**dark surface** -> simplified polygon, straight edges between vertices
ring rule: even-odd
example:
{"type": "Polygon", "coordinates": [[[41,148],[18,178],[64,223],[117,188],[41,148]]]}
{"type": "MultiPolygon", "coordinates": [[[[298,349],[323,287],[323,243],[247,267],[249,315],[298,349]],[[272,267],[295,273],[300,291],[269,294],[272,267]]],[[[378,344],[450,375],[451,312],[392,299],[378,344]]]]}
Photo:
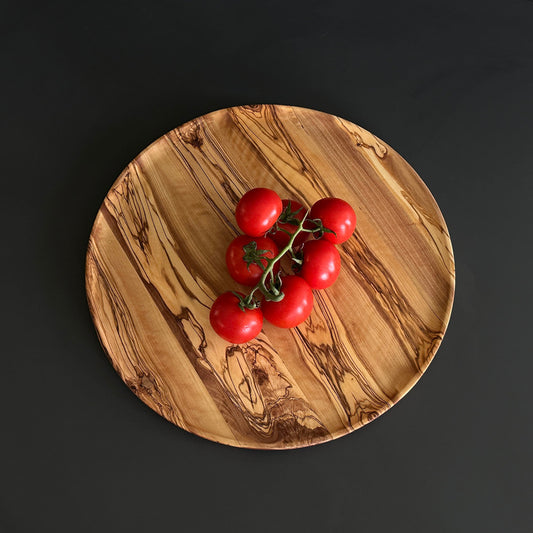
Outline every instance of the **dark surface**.
{"type": "Polygon", "coordinates": [[[201,531],[524,532],[532,531],[531,329],[533,92],[533,1],[391,1],[376,2],[120,2],[3,4],[0,17],[2,182],[2,437],[1,532],[201,531]],[[139,402],[114,372],[99,345],[87,308],[84,289],[84,256],[91,225],[103,197],[124,166],[150,142],[182,122],[219,108],[245,103],[284,103],[319,109],[354,121],[385,140],[411,163],[433,192],[447,221],[456,253],[457,291],[450,327],[436,358],[418,385],[393,409],[363,429],[325,445],[288,452],[258,452],[217,445],[177,429],[139,402]]]}

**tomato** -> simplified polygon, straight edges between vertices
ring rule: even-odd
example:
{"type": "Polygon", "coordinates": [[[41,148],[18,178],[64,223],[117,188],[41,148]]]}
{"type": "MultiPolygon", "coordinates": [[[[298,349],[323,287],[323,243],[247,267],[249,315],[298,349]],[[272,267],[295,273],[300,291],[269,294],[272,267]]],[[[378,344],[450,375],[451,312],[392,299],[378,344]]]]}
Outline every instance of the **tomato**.
{"type": "Polygon", "coordinates": [[[256,237],[264,235],[272,226],[276,221],[282,211],[282,202],[279,196],[273,190],[265,188],[255,188],[244,194],[237,205],[235,214],[237,223],[241,230],[246,234],[250,236],[256,237]]]}
{"type": "MultiPolygon", "coordinates": [[[[256,285],[260,278],[263,271],[255,262],[248,265],[245,259],[248,254],[244,248],[252,242],[256,242],[256,247],[258,251],[265,249],[266,253],[260,255],[271,259],[278,255],[278,249],[274,241],[267,237],[253,237],[242,235],[235,238],[230,244],[226,252],[226,265],[231,276],[234,280],[243,285],[252,286],[256,285]]],[[[274,274],[279,270],[279,262],[274,265],[274,274]]],[[[265,268],[268,262],[262,258],[261,262],[265,268]]]]}
{"type": "Polygon", "coordinates": [[[276,326],[283,328],[290,328],[298,325],[305,321],[309,316],[313,307],[313,295],[311,287],[301,276],[281,276],[282,285],[281,289],[284,294],[284,298],[278,302],[269,301],[265,300],[262,304],[262,308],[265,319],[276,326]]]}
{"type": "MultiPolygon", "coordinates": [[[[284,248],[289,243],[290,236],[281,229],[288,231],[292,234],[297,229],[297,225],[293,223],[288,223],[278,222],[278,226],[279,230],[275,231],[272,229],[268,236],[277,244],[280,249],[284,248]]],[[[283,199],[282,202],[283,209],[282,218],[290,201],[290,211],[294,213],[294,218],[301,222],[306,212],[306,210],[302,204],[294,200],[283,199]]],[[[309,233],[302,232],[297,235],[293,244],[293,248],[298,248],[301,244],[307,240],[309,233]]]]}
{"type": "Polygon", "coordinates": [[[345,242],[352,235],[356,225],[356,215],[352,207],[344,200],[337,198],[325,198],[316,202],[312,207],[309,218],[313,219],[317,218],[321,219],[323,226],[335,232],[335,234],[329,233],[324,233],[323,238],[335,244],[339,244],[345,242]]]}
{"type": "Polygon", "coordinates": [[[323,239],[306,242],[303,247],[303,263],[299,275],[305,279],[312,289],[323,289],[332,285],[336,280],[339,274],[341,264],[340,255],[335,246],[330,242],[323,239]]]}
{"type": "Polygon", "coordinates": [[[231,343],[238,344],[247,342],[253,339],[260,333],[263,323],[263,314],[260,308],[242,310],[239,306],[239,298],[231,292],[225,292],[216,299],[211,308],[210,313],[210,322],[215,332],[222,338],[231,343]]]}

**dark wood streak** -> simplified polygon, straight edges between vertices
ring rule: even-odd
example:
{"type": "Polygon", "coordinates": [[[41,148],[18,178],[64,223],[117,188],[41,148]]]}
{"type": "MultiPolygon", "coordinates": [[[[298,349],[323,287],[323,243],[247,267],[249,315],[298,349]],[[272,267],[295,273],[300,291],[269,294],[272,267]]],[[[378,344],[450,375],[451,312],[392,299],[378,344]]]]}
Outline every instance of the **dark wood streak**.
{"type": "Polygon", "coordinates": [[[331,309],[330,302],[319,292],[315,292],[315,306],[318,312],[302,326],[295,330],[301,346],[305,347],[303,356],[308,362],[308,366],[316,368],[323,377],[321,382],[327,389],[330,395],[340,404],[348,419],[350,426],[354,426],[356,421],[363,424],[374,418],[376,414],[391,406],[391,402],[383,391],[378,392],[379,382],[372,374],[372,369],[368,368],[361,369],[359,365],[364,365],[364,359],[357,349],[357,343],[352,343],[349,349],[344,343],[338,331],[336,321],[331,309]],[[365,396],[359,400],[352,394],[344,390],[344,385],[348,375],[355,379],[365,396]],[[318,344],[313,341],[316,336],[323,341],[318,344]],[[365,373],[373,378],[372,383],[365,377],[365,373]],[[353,356],[354,349],[358,357],[353,356]],[[319,336],[315,333],[319,329],[319,336]]]}
{"type": "MultiPolygon", "coordinates": [[[[206,180],[212,184],[212,179],[217,178],[218,183],[226,195],[225,197],[215,188],[217,195],[224,203],[226,208],[231,212],[241,196],[247,189],[247,183],[244,176],[240,175],[239,171],[225,155],[214,139],[210,134],[205,119],[199,119],[195,133],[196,137],[202,139],[201,143],[192,144],[197,150],[190,149],[186,149],[187,155],[191,157],[196,164],[196,167],[206,180]],[[209,157],[208,151],[213,148],[227,167],[227,172],[215,161],[209,157]],[[204,168],[209,168],[210,175],[208,176],[204,168]]],[[[188,134],[188,125],[175,129],[177,135],[179,139],[187,138],[188,134]]],[[[205,189],[201,181],[193,175],[192,178],[204,192],[204,196],[207,201],[212,202],[211,196],[205,194],[205,189]]],[[[183,158],[183,150],[185,147],[173,141],[171,131],[169,138],[175,148],[183,158]]],[[[234,227],[233,219],[229,224],[234,227]]],[[[215,206],[217,202],[213,202],[215,206]]]]}
{"type": "Polygon", "coordinates": [[[102,329],[97,328],[98,336],[104,350],[114,368],[129,388],[147,404],[162,416],[175,424],[184,425],[184,417],[168,400],[170,393],[164,381],[158,377],[156,372],[146,364],[147,359],[142,352],[142,345],[134,334],[135,330],[134,323],[125,301],[98,259],[95,250],[94,242],[90,240],[87,257],[88,261],[87,275],[100,286],[102,295],[107,301],[112,312],[114,325],[113,332],[124,353],[128,355],[129,362],[128,366],[133,369],[134,375],[124,372],[121,366],[111,357],[106,348],[109,344],[109,340],[105,336],[102,329]]]}
{"type": "MultiPolygon", "coordinates": [[[[208,154],[206,149],[202,151],[202,155],[215,171],[216,175],[220,177],[219,183],[226,194],[226,204],[232,211],[242,195],[249,187],[246,177],[242,175],[239,169],[227,155],[222,145],[210,131],[204,118],[202,133],[205,139],[207,147],[214,151],[227,168],[225,172],[222,167],[212,158],[208,154]]],[[[223,196],[219,194],[220,198],[224,199],[223,196]]]]}
{"type": "Polygon", "coordinates": [[[347,132],[353,139],[355,146],[368,150],[372,150],[376,156],[380,159],[384,159],[388,152],[387,148],[384,144],[380,142],[372,135],[372,142],[365,142],[360,134],[356,132],[351,129],[347,128],[347,122],[335,116],[337,124],[347,132]]]}
{"type": "MultiPolygon", "coordinates": [[[[217,203],[213,201],[204,184],[198,177],[191,164],[183,154],[180,145],[174,141],[172,132],[166,135],[167,140],[174,149],[174,152],[184,166],[187,170],[189,176],[196,186],[201,191],[203,196],[208,203],[217,214],[220,219],[229,227],[231,227],[234,233],[237,233],[237,227],[217,204],[217,203]]],[[[236,194],[229,192],[228,197],[236,197],[236,194]]],[[[227,186],[223,188],[227,191],[232,187],[227,186]]],[[[196,160],[193,155],[193,159],[196,160]]],[[[189,150],[188,152],[192,154],[189,150]]]]}
{"type": "Polygon", "coordinates": [[[442,337],[440,333],[432,330],[426,326],[394,280],[394,275],[388,271],[373,253],[357,230],[353,238],[342,245],[342,258],[343,264],[350,265],[353,273],[360,278],[360,284],[364,288],[376,309],[384,320],[388,323],[398,342],[402,346],[406,359],[414,364],[414,370],[419,371],[423,369],[427,359],[432,354],[426,349],[442,337]],[[430,339],[425,341],[420,339],[430,339]]]}
{"type": "Polygon", "coordinates": [[[403,190],[402,195],[406,201],[417,215],[420,226],[424,228],[427,238],[434,244],[434,248],[438,251],[442,264],[449,273],[450,275],[455,276],[455,270],[453,262],[449,259],[454,256],[451,247],[446,248],[446,254],[440,247],[439,242],[449,242],[449,234],[446,228],[434,217],[430,213],[414,200],[414,198],[403,190]],[[447,238],[438,242],[437,242],[428,226],[432,226],[440,233],[447,238]]]}
{"type": "Polygon", "coordinates": [[[303,441],[309,444],[323,440],[331,435],[316,415],[302,399],[294,395],[291,378],[285,376],[276,366],[268,344],[253,342],[246,345],[230,346],[226,349],[227,373],[224,377],[228,388],[244,388],[243,392],[240,397],[247,396],[251,404],[259,408],[260,416],[248,417],[249,424],[257,430],[262,435],[270,435],[273,441],[285,444],[290,444],[296,441],[303,441]],[[243,363],[247,366],[242,372],[232,372],[231,358],[239,358],[239,369],[243,363]]]}
{"type": "Polygon", "coordinates": [[[281,150],[285,158],[282,163],[291,167],[296,172],[306,177],[308,181],[307,186],[323,197],[333,195],[326,185],[326,181],[322,179],[310,163],[308,159],[297,146],[283,127],[282,123],[276,113],[274,106],[266,105],[253,111],[251,116],[245,112],[240,114],[234,109],[229,110],[233,120],[251,149],[275,177],[280,186],[287,191],[289,195],[298,198],[305,198],[308,192],[297,189],[279,168],[279,161],[268,157],[263,148],[265,141],[269,140],[277,149],[281,150]],[[252,118],[253,123],[266,135],[260,138],[253,131],[244,120],[245,117],[252,118]],[[264,127],[261,118],[269,125],[269,129],[264,127]]]}
{"type": "MultiPolygon", "coordinates": [[[[114,190],[118,202],[106,201],[104,212],[112,212],[118,226],[122,231],[129,250],[133,253],[132,258],[145,282],[152,283],[151,277],[142,264],[134,250],[138,250],[145,258],[149,265],[154,252],[148,236],[148,228],[155,228],[157,219],[159,228],[164,232],[163,236],[168,243],[170,237],[164,230],[165,226],[158,214],[158,210],[148,205],[149,196],[138,174],[137,166],[134,162],[130,167],[133,172],[127,172],[121,182],[121,186],[117,186],[114,190]],[[125,205],[130,210],[131,214],[132,225],[128,223],[124,213],[125,205]],[[136,178],[133,184],[133,178],[134,174],[136,178]]],[[[171,261],[166,246],[162,245],[158,248],[163,251],[173,275],[186,293],[192,298],[196,299],[196,295],[185,283],[181,274],[171,261]]]]}

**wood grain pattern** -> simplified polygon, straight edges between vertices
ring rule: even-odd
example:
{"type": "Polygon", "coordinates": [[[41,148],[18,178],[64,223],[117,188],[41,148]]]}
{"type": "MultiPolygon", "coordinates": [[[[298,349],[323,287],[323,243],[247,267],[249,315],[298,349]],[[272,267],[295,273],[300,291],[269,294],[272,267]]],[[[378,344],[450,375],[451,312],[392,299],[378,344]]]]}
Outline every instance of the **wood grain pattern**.
{"type": "Polygon", "coordinates": [[[397,402],[418,380],[434,356],[444,334],[450,315],[454,290],[454,260],[447,228],[436,202],[416,173],[395,151],[367,131],[341,118],[298,107],[264,105],[229,108],[200,117],[164,135],[132,161],[113,185],[97,215],[87,249],[86,282],[89,305],[99,338],[113,365],[129,388],[156,412],[178,426],[211,440],[240,447],[283,449],[311,445],[342,436],[373,420],[397,402]],[[316,303],[310,319],[295,330],[281,330],[266,323],[260,337],[245,345],[229,345],[212,331],[208,318],[210,305],[220,292],[239,289],[226,271],[224,259],[227,244],[239,232],[233,215],[236,204],[244,192],[257,186],[273,188],[284,198],[294,198],[309,206],[321,197],[336,196],[347,200],[355,209],[359,219],[355,235],[340,247],[342,268],[338,281],[326,291],[315,291],[316,303]]]}

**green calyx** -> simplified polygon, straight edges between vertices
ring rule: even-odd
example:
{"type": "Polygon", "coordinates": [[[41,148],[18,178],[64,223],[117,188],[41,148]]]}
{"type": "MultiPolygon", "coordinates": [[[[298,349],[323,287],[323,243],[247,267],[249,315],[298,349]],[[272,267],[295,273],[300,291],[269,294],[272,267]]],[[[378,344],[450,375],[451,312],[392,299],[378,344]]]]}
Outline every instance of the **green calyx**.
{"type": "Polygon", "coordinates": [[[257,243],[254,241],[252,241],[244,246],[243,247],[244,254],[243,259],[247,265],[248,269],[252,263],[257,265],[264,270],[264,261],[268,262],[268,258],[266,256],[270,250],[257,249],[257,243]]]}

